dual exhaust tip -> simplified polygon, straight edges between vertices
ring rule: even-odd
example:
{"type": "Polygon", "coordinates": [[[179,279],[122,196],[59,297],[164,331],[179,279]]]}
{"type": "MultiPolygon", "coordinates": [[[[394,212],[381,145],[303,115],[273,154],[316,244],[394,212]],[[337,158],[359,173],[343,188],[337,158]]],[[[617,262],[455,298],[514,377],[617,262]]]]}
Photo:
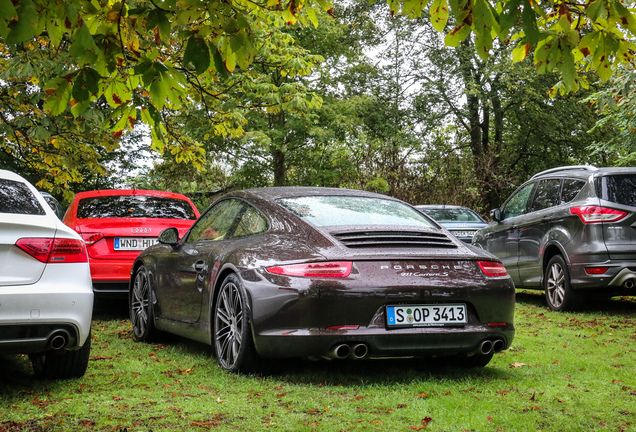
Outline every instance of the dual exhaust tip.
{"type": "MultiPolygon", "coordinates": [[[[355,360],[359,360],[368,357],[369,353],[369,348],[367,344],[361,343],[353,343],[349,344],[338,344],[322,355],[322,358],[330,360],[337,359],[344,359],[349,358],[355,360]]],[[[479,345],[478,352],[484,355],[492,353],[498,353],[504,350],[505,346],[505,341],[500,338],[495,339],[484,339],[479,345]]]]}
{"type": "Polygon", "coordinates": [[[354,343],[350,344],[341,344],[337,345],[322,355],[322,358],[330,360],[337,359],[342,359],[349,358],[354,360],[358,360],[366,358],[369,354],[369,349],[367,345],[363,343],[354,343]]]}
{"type": "Polygon", "coordinates": [[[505,346],[505,343],[503,339],[495,339],[491,340],[487,339],[481,342],[478,349],[478,352],[485,355],[492,353],[491,352],[497,353],[502,352],[505,346]]]}

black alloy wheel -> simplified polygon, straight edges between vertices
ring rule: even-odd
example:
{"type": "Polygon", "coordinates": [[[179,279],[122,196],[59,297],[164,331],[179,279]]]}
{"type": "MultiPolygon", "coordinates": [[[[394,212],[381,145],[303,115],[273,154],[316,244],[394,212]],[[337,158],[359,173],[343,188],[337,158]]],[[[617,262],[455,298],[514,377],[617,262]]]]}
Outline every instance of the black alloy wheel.
{"type": "Polygon", "coordinates": [[[571,287],[570,280],[569,270],[565,261],[561,255],[555,255],[550,260],[545,270],[544,279],[545,298],[548,305],[553,311],[568,311],[575,310],[579,305],[580,299],[580,295],[571,287]]]}
{"type": "Polygon", "coordinates": [[[250,372],[254,370],[258,356],[255,350],[250,324],[247,303],[247,297],[239,279],[235,274],[230,274],[224,281],[216,296],[212,317],[213,323],[213,338],[212,342],[219,365],[224,369],[231,372],[250,372]]]}
{"type": "Polygon", "coordinates": [[[147,268],[142,265],[136,270],[132,289],[129,302],[130,310],[130,317],[132,324],[134,337],[138,340],[144,342],[152,341],[156,334],[156,329],[154,323],[154,317],[152,307],[151,294],[151,288],[147,268]]]}

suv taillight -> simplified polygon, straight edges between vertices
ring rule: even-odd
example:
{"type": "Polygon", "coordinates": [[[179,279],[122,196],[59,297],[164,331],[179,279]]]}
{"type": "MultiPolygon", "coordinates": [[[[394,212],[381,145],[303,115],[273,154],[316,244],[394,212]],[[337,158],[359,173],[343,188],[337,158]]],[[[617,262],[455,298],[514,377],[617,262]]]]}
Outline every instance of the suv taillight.
{"type": "Polygon", "coordinates": [[[88,258],[85,245],[81,240],[61,238],[56,239],[48,238],[23,238],[16,241],[16,246],[41,262],[46,263],[81,263],[88,262],[88,258]]]}
{"type": "Polygon", "coordinates": [[[331,262],[311,263],[301,264],[270,267],[266,269],[270,273],[288,276],[315,277],[329,277],[340,278],[349,276],[352,268],[352,262],[342,261],[344,262],[331,262]]]}
{"type": "Polygon", "coordinates": [[[583,223],[615,222],[625,217],[628,213],[623,211],[599,206],[584,206],[582,207],[574,207],[570,208],[570,213],[579,216],[583,223]]]}

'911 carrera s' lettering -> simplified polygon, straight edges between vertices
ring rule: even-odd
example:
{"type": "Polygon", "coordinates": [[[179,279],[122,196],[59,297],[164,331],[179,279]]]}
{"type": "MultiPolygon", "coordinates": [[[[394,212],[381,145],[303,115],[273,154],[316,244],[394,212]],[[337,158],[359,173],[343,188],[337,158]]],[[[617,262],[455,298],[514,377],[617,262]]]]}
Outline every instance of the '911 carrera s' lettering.
{"type": "Polygon", "coordinates": [[[419,272],[403,272],[399,275],[405,277],[445,277],[450,276],[448,272],[427,273],[419,272]]]}

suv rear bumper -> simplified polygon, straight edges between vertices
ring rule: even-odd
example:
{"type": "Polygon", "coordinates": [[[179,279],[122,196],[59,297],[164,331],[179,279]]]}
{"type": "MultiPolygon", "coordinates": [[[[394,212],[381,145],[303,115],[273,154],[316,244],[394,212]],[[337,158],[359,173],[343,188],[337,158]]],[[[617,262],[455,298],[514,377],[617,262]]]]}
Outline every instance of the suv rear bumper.
{"type": "Polygon", "coordinates": [[[617,295],[636,295],[636,262],[622,262],[618,265],[608,262],[591,263],[574,265],[570,264],[571,285],[576,289],[605,289],[615,291],[617,295]],[[592,267],[601,267],[606,266],[610,268],[602,275],[590,275],[586,273],[585,268],[592,267]]]}

